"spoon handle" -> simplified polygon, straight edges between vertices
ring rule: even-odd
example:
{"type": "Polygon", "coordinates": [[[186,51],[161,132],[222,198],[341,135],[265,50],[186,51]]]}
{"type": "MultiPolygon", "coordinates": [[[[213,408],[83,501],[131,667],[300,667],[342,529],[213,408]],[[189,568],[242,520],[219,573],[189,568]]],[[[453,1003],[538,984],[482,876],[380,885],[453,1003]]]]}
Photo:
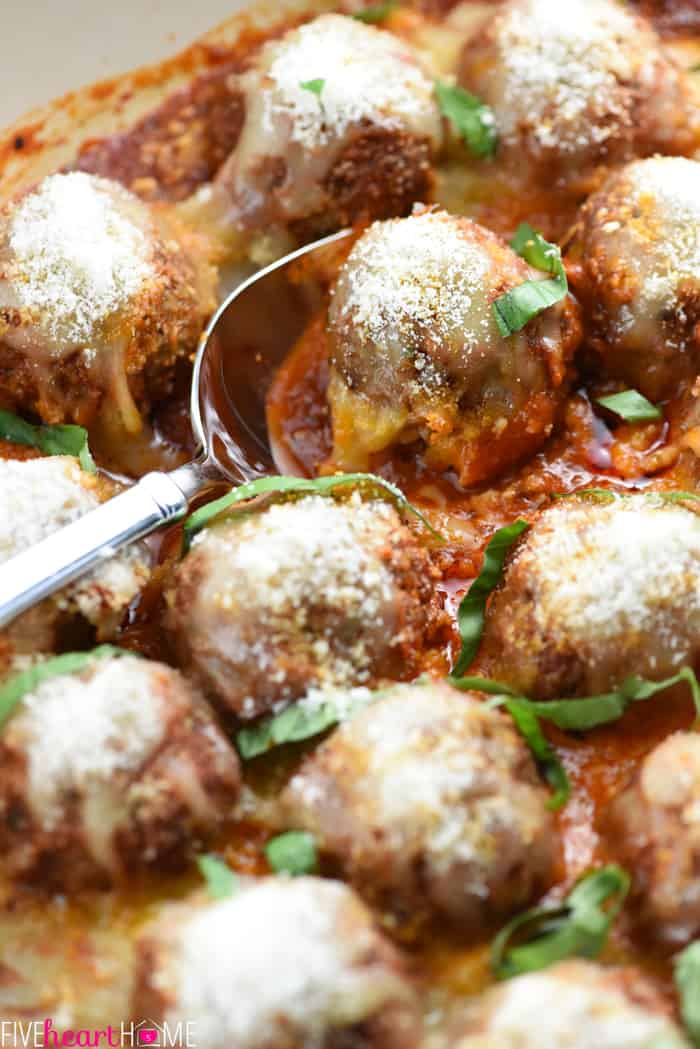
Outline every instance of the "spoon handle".
{"type": "Polygon", "coordinates": [[[124,546],[146,536],[160,526],[175,522],[186,514],[190,500],[206,483],[208,477],[200,464],[192,462],[169,473],[148,473],[135,485],[29,549],[0,565],[0,628],[40,601],[89,571],[94,569],[124,546]]]}

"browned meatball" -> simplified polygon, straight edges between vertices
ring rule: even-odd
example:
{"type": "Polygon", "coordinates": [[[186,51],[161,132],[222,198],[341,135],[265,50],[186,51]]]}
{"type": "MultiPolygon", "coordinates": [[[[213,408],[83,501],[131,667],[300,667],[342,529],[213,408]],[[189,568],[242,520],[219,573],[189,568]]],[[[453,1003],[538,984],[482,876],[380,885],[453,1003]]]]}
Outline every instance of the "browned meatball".
{"type": "Polygon", "coordinates": [[[334,443],[332,466],[342,469],[367,469],[373,454],[388,448],[417,442],[428,466],[438,470],[454,469],[462,485],[484,480],[537,449],[551,432],[557,408],[566,390],[566,366],[580,338],[577,308],[569,298],[552,307],[514,335],[502,337],[492,311],[492,302],[505,291],[539,276],[496,235],[464,218],[425,209],[407,218],[374,224],[355,244],[334,286],[328,325],[331,365],[329,391],[334,443]]]}
{"type": "Polygon", "coordinates": [[[522,539],[507,563],[503,582],[489,604],[479,660],[483,670],[528,696],[544,699],[604,693],[635,673],[657,681],[675,673],[685,664],[695,664],[700,654],[700,518],[691,508],[662,501],[658,496],[641,494],[604,501],[570,497],[543,511],[522,539]]]}
{"type": "Polygon", "coordinates": [[[35,412],[45,421],[95,424],[114,438],[138,433],[149,404],[170,392],[176,360],[188,357],[195,349],[204,324],[214,304],[214,274],[195,235],[184,231],[163,213],[152,210],[115,182],[77,172],[49,176],[34,189],[0,209],[0,400],[17,409],[35,412]]]}
{"type": "Polygon", "coordinates": [[[287,825],[312,832],[320,850],[334,860],[347,878],[373,900],[416,922],[431,916],[445,917],[469,933],[481,933],[491,919],[525,903],[550,877],[556,846],[552,820],[529,751],[505,714],[488,708],[473,695],[460,693],[440,683],[399,686],[346,721],[309,757],[285,790],[280,803],[287,825]]]}
{"type": "Polygon", "coordinates": [[[214,524],[199,535],[177,571],[170,596],[169,624],[180,660],[224,708],[246,719],[278,708],[316,688],[374,684],[383,679],[401,679],[415,674],[436,612],[432,585],[436,576],[427,553],[389,504],[377,501],[363,502],[357,493],[344,503],[317,495],[275,505],[260,514],[214,524]]]}
{"type": "Polygon", "coordinates": [[[219,222],[245,241],[253,233],[258,233],[258,253],[275,251],[270,241],[290,233],[293,239],[307,239],[362,220],[407,212],[414,200],[429,200],[432,190],[432,163],[442,141],[442,123],[431,81],[408,45],[389,33],[346,16],[325,13],[264,46],[252,68],[239,79],[245,99],[245,119],[239,141],[211,188],[202,190],[194,204],[219,215],[219,222]]]}
{"type": "Polygon", "coordinates": [[[18,879],[41,883],[46,887],[72,889],[87,885],[104,885],[144,868],[171,869],[181,866],[190,848],[212,833],[230,811],[239,792],[239,759],[214,721],[209,710],[176,670],[132,656],[95,659],[81,672],[48,678],[23,697],[0,736],[0,840],[6,873],[18,879]]]}
{"type": "Polygon", "coordinates": [[[597,353],[602,371],[626,382],[654,400],[673,394],[680,381],[692,380],[700,369],[700,163],[683,157],[656,157],[635,162],[612,175],[583,207],[568,250],[571,278],[585,311],[588,343],[597,353]]]}
{"type": "Polygon", "coordinates": [[[656,937],[674,945],[687,942],[700,932],[700,735],[679,732],[672,735],[652,751],[639,768],[632,785],[613,802],[608,823],[610,841],[624,863],[634,874],[634,885],[638,898],[638,913],[642,921],[656,937]]]}
{"type": "Polygon", "coordinates": [[[370,914],[349,889],[341,883],[306,877],[297,879],[271,878],[242,887],[233,897],[217,903],[172,905],[144,931],[137,945],[138,968],[135,983],[134,1015],[137,1020],[166,1021],[171,1031],[188,1023],[200,1049],[415,1049],[420,1029],[413,991],[398,953],[374,928],[370,914]]]}
{"type": "Polygon", "coordinates": [[[599,164],[610,165],[655,152],[690,153],[699,144],[700,116],[684,74],[663,47],[650,24],[612,0],[508,0],[464,47],[459,74],[460,82],[492,107],[499,135],[498,159],[527,179],[536,179],[549,187],[558,181],[585,180],[599,164]]]}
{"type": "Polygon", "coordinates": [[[426,1049],[580,1049],[652,1049],[663,1046],[669,1049],[691,1049],[670,1015],[662,998],[639,972],[630,968],[608,968],[586,961],[572,960],[558,963],[543,971],[521,975],[469,1002],[446,1036],[437,1036],[427,1041],[426,1049]]]}
{"type": "MultiPolygon", "coordinates": [[[[87,623],[100,641],[111,639],[129,605],[150,577],[150,558],[144,546],[135,544],[103,563],[97,570],[65,587],[53,597],[43,601],[16,619],[0,633],[0,677],[9,669],[15,659],[56,650],[64,637],[70,642],[69,634],[87,623]]],[[[59,456],[21,461],[0,460],[0,564],[8,560],[94,509],[113,494],[113,486],[97,475],[84,472],[74,458],[59,456]]]]}

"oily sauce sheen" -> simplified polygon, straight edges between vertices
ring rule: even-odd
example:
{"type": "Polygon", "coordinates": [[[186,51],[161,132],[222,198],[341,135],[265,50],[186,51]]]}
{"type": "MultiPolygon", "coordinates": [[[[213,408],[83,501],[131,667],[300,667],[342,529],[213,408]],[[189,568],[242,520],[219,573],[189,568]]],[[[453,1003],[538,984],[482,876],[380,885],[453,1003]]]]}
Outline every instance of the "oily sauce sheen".
{"type": "MultiPolygon", "coordinates": [[[[583,372],[559,409],[555,432],[538,453],[485,484],[463,491],[452,474],[431,473],[413,444],[376,455],[371,469],[397,484],[448,540],[435,553],[447,609],[454,613],[464,591],[479,572],[484,546],[494,531],[519,517],[529,519],[556,494],[605,484],[695,490],[700,476],[692,436],[680,432],[691,395],[681,387],[664,400],[664,421],[630,426],[594,405],[595,398],[620,388],[583,372]]],[[[201,881],[195,871],[180,879],[146,878],[126,891],[54,899],[49,906],[5,885],[0,930],[4,944],[0,972],[0,1011],[47,1015],[65,1001],[84,1026],[127,1016],[130,938],[162,899],[183,896],[201,881]],[[41,973],[42,990],[36,999],[36,974],[41,973]]],[[[258,35],[251,30],[236,47],[217,52],[209,69],[126,133],[84,144],[77,161],[81,169],[119,180],[147,200],[182,201],[217,172],[239,134],[242,117],[230,89],[230,74],[245,68],[258,35]]],[[[229,432],[235,427],[226,411],[226,385],[244,382],[251,401],[264,400],[275,465],[260,454],[259,471],[316,475],[333,450],[328,403],[327,301],[321,294],[316,321],[302,333],[291,303],[275,316],[280,346],[295,345],[272,376],[257,365],[270,357],[269,323],[260,338],[253,315],[222,354],[232,371],[228,376],[206,375],[206,391],[229,432]]],[[[624,788],[643,757],[671,732],[691,726],[694,711],[684,689],[633,707],[619,722],[577,738],[548,729],[571,778],[572,798],[557,817],[561,841],[556,883],[549,896],[557,898],[585,869],[610,860],[601,832],[610,800],[624,788]]],[[[437,200],[451,210],[472,216],[498,232],[510,234],[525,217],[548,237],[562,237],[572,221],[572,201],[534,189],[527,200],[503,178],[478,186],[454,155],[439,170],[437,200]]],[[[490,983],[487,942],[465,948],[445,928],[417,938],[409,927],[398,932],[411,954],[417,972],[429,978],[432,1004],[439,1005],[448,993],[472,993],[490,983]]],[[[148,441],[124,462],[106,454],[100,460],[115,472],[132,476],[187,460],[193,451],[188,422],[188,368],[179,368],[172,395],[155,409],[148,441]]],[[[123,623],[118,643],[155,660],[174,661],[160,626],[165,604],[161,590],[180,548],[181,532],[174,528],[152,540],[161,565],[123,623]]],[[[624,917],[616,924],[603,960],[635,962],[671,997],[670,962],[634,931],[624,917]]],[[[268,834],[251,818],[230,825],[217,849],[242,874],[264,874],[268,869],[263,850],[268,834]]],[[[698,12],[692,0],[684,4],[640,2],[673,35],[669,43],[689,66],[700,53],[698,12]]],[[[444,11],[425,14],[409,8],[396,10],[386,27],[423,47],[449,55],[454,28],[443,26],[444,11]]],[[[248,787],[264,806],[266,796],[275,796],[304,752],[303,744],[256,762],[247,771],[248,787]]],[[[458,648],[456,625],[447,629],[440,652],[431,652],[427,669],[446,673],[458,648]]],[[[331,253],[321,274],[298,273],[300,287],[312,275],[322,287],[330,282],[351,246],[347,244],[331,253]]],[[[260,438],[239,420],[234,439],[250,455],[260,438]]],[[[33,127],[15,138],[16,152],[32,149],[33,127]]],[[[17,458],[29,454],[16,446],[1,445],[2,457],[17,458]]],[[[221,421],[219,438],[236,455],[221,421]]],[[[459,17],[468,25],[470,3],[459,17]]]]}

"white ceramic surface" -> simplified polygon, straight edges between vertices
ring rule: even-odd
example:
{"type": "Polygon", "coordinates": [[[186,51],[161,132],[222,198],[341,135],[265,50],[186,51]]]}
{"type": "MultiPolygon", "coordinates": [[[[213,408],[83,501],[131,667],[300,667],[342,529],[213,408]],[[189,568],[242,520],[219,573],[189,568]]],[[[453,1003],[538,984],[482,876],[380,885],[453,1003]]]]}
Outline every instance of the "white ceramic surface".
{"type": "Polygon", "coordinates": [[[245,5],[245,0],[118,0],[114,3],[103,0],[0,0],[2,20],[2,73],[0,77],[0,127],[6,126],[30,109],[70,90],[164,58],[182,49],[196,37],[219,23],[245,5]]]}

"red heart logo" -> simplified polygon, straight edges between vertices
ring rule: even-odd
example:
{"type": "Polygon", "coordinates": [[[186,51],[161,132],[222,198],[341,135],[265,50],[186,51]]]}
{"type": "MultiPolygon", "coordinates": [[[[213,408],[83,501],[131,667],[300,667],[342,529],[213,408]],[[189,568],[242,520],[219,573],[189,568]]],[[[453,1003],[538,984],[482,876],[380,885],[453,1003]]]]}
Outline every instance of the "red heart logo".
{"type": "Polygon", "coordinates": [[[156,1043],[158,1038],[158,1033],[157,1029],[142,1029],[139,1033],[139,1039],[141,1043],[148,1045],[156,1043]]]}

